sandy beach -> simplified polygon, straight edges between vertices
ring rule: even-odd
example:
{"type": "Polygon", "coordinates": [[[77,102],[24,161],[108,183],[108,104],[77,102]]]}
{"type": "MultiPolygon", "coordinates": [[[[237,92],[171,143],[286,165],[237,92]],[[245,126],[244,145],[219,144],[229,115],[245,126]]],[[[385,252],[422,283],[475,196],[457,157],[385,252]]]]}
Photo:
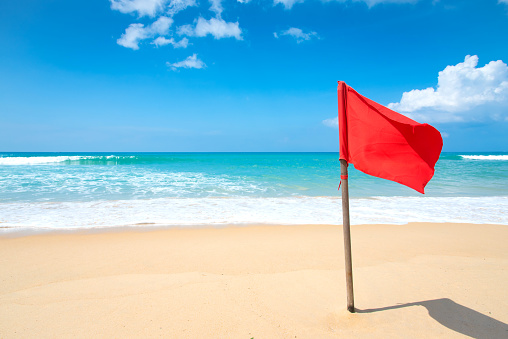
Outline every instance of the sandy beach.
{"type": "Polygon", "coordinates": [[[415,223],[406,225],[361,225],[352,227],[352,237],[356,314],[350,314],[344,309],[346,304],[342,230],[341,226],[312,225],[300,226],[251,226],[193,229],[121,230],[93,233],[43,234],[17,237],[7,236],[0,237],[0,337],[79,337],[266,338],[379,338],[396,337],[428,338],[443,337],[508,338],[508,295],[506,291],[508,276],[508,225],[442,224],[415,223]]]}

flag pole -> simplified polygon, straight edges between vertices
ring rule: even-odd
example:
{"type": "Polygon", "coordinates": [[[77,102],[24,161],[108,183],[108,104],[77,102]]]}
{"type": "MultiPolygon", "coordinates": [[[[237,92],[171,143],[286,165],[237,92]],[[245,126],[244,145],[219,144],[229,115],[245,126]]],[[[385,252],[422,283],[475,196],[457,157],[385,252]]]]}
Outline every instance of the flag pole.
{"type": "Polygon", "coordinates": [[[350,230],[349,205],[348,178],[348,161],[341,159],[340,161],[341,175],[342,197],[343,228],[344,242],[345,264],[347,295],[347,308],[350,313],[355,313],[354,304],[353,283],[352,266],[351,243],[350,230]]]}

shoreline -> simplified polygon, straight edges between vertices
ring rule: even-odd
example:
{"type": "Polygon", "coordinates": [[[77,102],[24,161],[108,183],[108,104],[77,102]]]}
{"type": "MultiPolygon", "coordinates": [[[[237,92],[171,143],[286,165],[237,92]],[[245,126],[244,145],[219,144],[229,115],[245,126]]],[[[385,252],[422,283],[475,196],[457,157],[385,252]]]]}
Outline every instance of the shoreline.
{"type": "MultiPolygon", "coordinates": [[[[0,203],[0,226],[17,228],[70,229],[125,226],[134,227],[147,225],[151,227],[166,226],[191,226],[213,225],[286,224],[302,225],[309,224],[338,224],[342,221],[340,198],[336,197],[308,197],[251,198],[247,197],[212,198],[174,198],[90,201],[25,203],[0,203]]],[[[405,224],[409,222],[444,222],[490,224],[508,224],[508,196],[470,197],[394,197],[350,198],[350,216],[352,224],[405,224]]]]}
{"type": "MultiPolygon", "coordinates": [[[[192,230],[238,228],[261,227],[299,227],[303,226],[318,227],[338,227],[342,230],[342,224],[311,224],[251,223],[232,223],[210,224],[174,225],[157,225],[151,226],[150,223],[142,224],[114,226],[104,226],[76,228],[37,228],[9,227],[11,226],[0,227],[0,240],[4,239],[26,237],[45,235],[68,235],[107,234],[115,234],[127,232],[140,232],[142,233],[149,232],[177,230],[192,230]]],[[[379,226],[406,226],[424,224],[437,225],[441,224],[460,225],[471,225],[504,226],[508,227],[508,224],[500,223],[482,223],[460,222],[409,222],[405,223],[382,223],[360,224],[351,224],[350,227],[379,226]]]]}
{"type": "Polygon", "coordinates": [[[155,230],[150,228],[80,233],[49,233],[18,237],[0,237],[0,337],[116,337],[163,336],[188,338],[199,337],[298,338],[369,337],[457,337],[470,336],[479,338],[502,337],[508,333],[508,296],[504,292],[508,278],[508,225],[451,224],[447,223],[411,223],[404,225],[355,225],[351,226],[356,314],[349,314],[345,309],[346,299],[342,231],[342,225],[257,225],[214,228],[168,228],[155,230]]]}

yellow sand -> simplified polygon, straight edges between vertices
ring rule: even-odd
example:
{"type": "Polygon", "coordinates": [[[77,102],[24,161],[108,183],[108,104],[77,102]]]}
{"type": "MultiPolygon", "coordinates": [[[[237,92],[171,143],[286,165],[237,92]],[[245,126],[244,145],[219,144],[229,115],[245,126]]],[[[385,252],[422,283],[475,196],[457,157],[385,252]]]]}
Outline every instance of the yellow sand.
{"type": "Polygon", "coordinates": [[[355,300],[358,313],[350,315],[346,310],[342,226],[256,226],[209,229],[132,230],[90,234],[50,234],[0,239],[0,338],[81,337],[125,338],[131,337],[206,338],[436,338],[455,338],[469,336],[480,338],[508,338],[508,225],[435,224],[418,223],[406,225],[365,225],[352,227],[355,300]]]}

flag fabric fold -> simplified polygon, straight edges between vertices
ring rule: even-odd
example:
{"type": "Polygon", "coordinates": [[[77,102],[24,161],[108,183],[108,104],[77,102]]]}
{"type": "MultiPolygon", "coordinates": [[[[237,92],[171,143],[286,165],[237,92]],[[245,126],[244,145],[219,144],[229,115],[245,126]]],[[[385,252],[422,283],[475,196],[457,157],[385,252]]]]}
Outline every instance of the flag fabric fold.
{"type": "Polygon", "coordinates": [[[338,115],[339,127],[340,159],[345,160],[364,173],[400,183],[414,189],[423,194],[426,185],[434,175],[434,167],[442,150],[443,142],[440,132],[429,124],[422,124],[377,103],[361,95],[343,82],[338,81],[338,115]]]}

